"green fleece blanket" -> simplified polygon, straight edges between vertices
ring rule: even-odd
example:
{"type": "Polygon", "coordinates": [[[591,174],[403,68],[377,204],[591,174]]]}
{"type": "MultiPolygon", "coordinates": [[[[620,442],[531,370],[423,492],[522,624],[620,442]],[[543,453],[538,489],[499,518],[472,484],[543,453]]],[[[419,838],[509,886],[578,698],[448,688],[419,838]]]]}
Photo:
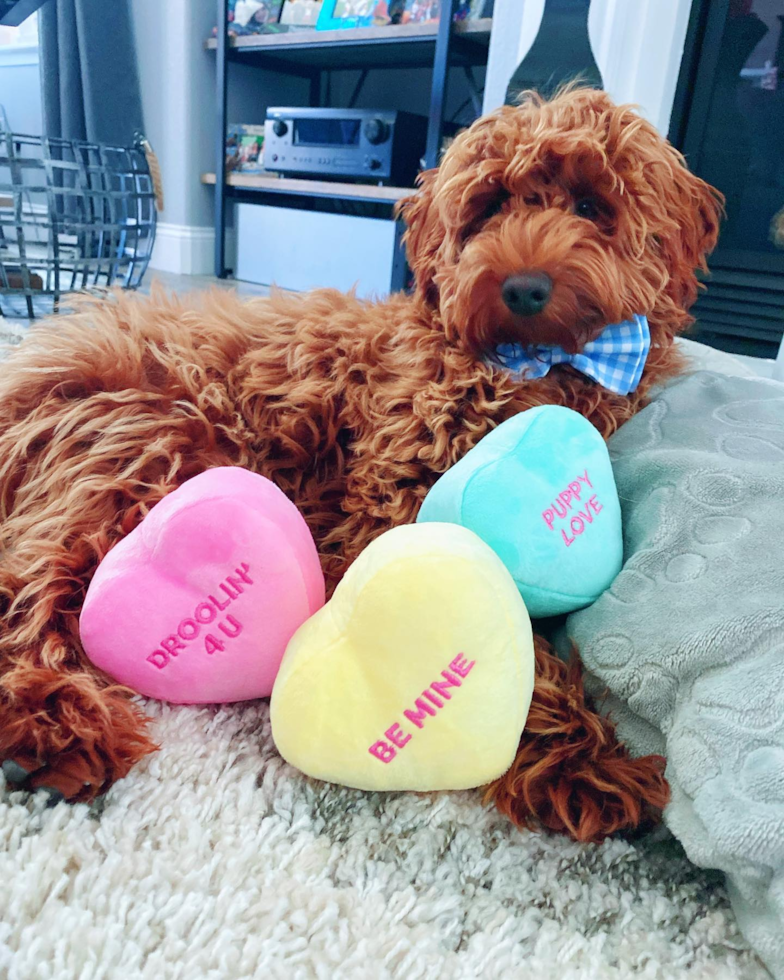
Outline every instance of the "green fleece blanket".
{"type": "Polygon", "coordinates": [[[724,870],[740,927],[775,977],[784,979],[784,384],[700,372],[667,389],[611,440],[610,447],[624,518],[624,568],[612,586],[593,606],[569,617],[566,630],[579,647],[595,691],[609,691],[607,703],[633,753],[665,754],[673,796],[664,819],[696,865],[724,870]]]}

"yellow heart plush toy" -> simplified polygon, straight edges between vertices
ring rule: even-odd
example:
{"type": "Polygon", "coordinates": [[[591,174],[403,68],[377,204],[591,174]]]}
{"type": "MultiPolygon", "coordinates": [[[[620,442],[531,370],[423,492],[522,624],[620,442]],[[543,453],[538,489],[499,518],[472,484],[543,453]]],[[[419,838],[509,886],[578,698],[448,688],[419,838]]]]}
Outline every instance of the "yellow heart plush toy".
{"type": "Polygon", "coordinates": [[[353,564],[328,603],[299,629],[287,647],[273,690],[271,705],[272,734],[282,757],[304,773],[323,780],[367,790],[435,790],[475,788],[502,775],[513,762],[533,692],[534,658],[530,618],[512,577],[496,554],[474,532],[455,524],[427,523],[397,527],[378,537],[353,564]]]}

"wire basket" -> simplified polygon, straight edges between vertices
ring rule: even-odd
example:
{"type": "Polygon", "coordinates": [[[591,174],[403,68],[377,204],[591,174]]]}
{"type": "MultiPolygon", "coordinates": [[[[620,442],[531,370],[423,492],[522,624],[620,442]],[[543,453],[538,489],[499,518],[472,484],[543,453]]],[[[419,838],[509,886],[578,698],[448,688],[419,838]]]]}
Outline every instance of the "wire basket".
{"type": "Polygon", "coordinates": [[[59,310],[63,295],[78,291],[100,291],[116,283],[132,290],[138,287],[147,268],[155,239],[156,221],[155,191],[145,147],[150,147],[141,138],[132,147],[110,146],[78,141],[14,134],[0,126],[0,316],[32,318],[59,310]]]}

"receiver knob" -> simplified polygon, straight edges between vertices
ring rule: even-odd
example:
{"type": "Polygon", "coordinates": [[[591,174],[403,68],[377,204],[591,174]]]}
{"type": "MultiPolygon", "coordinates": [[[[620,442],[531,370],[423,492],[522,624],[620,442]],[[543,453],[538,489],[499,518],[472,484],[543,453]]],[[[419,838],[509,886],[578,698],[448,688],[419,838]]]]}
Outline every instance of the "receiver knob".
{"type": "Polygon", "coordinates": [[[279,119],[275,119],[272,125],[273,132],[276,136],[281,137],[287,133],[288,129],[288,125],[283,120],[279,119]]]}
{"type": "Polygon", "coordinates": [[[383,143],[388,139],[390,129],[388,123],[380,118],[376,117],[367,121],[364,128],[364,133],[366,138],[371,144],[376,145],[383,143]]]}

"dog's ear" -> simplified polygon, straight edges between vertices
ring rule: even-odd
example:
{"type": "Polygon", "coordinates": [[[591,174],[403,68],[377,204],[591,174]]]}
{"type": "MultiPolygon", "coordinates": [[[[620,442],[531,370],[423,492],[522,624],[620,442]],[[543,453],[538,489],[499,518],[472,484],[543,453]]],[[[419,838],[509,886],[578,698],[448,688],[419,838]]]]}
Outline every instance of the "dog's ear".
{"type": "Polygon", "coordinates": [[[435,168],[421,173],[417,179],[418,192],[398,202],[396,213],[403,219],[407,226],[403,241],[406,247],[408,262],[416,281],[417,293],[431,305],[438,305],[438,291],[433,279],[436,266],[436,255],[445,237],[445,229],[434,206],[435,184],[439,169],[435,168]]]}
{"type": "Polygon", "coordinates": [[[520,140],[519,107],[506,105],[481,118],[454,138],[438,167],[420,173],[417,179],[418,191],[398,203],[395,213],[405,221],[407,228],[404,238],[409,264],[416,280],[417,295],[434,308],[439,304],[438,274],[457,258],[474,221],[485,211],[489,203],[498,197],[504,171],[513,148],[520,140]]]}
{"type": "Polygon", "coordinates": [[[670,295],[684,310],[696,300],[697,290],[695,271],[707,271],[706,259],[716,245],[721,220],[724,214],[724,195],[689,170],[682,155],[668,144],[666,150],[666,163],[650,168],[648,177],[660,220],[656,222],[655,237],[671,278],[670,295]]]}
{"type": "Polygon", "coordinates": [[[690,171],[680,156],[674,167],[674,186],[676,194],[675,217],[679,224],[681,232],[681,247],[684,259],[695,269],[704,269],[707,257],[713,250],[717,244],[720,222],[724,214],[724,195],[690,171]]]}

